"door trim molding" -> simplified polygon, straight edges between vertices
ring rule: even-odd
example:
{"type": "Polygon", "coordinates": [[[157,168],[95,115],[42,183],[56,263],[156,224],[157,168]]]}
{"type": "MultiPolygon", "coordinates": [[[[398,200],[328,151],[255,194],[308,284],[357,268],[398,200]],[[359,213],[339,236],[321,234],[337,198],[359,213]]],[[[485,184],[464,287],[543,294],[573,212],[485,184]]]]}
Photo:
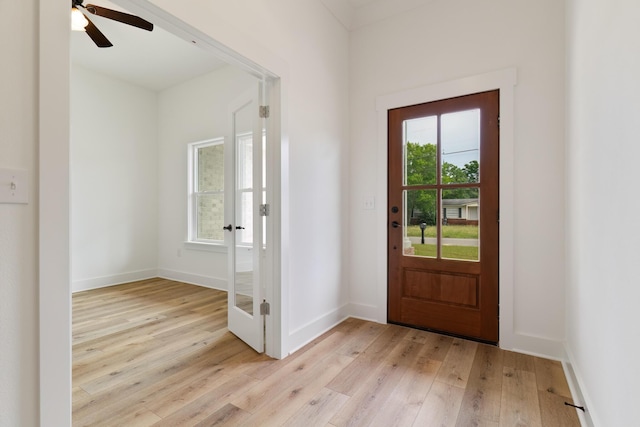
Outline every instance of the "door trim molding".
{"type": "MultiPolygon", "coordinates": [[[[514,88],[517,83],[517,71],[514,67],[467,77],[406,90],[377,97],[376,102],[376,109],[378,113],[377,180],[376,185],[380,208],[377,212],[376,221],[377,274],[376,291],[378,296],[375,320],[381,323],[387,323],[387,211],[387,134],[388,125],[386,112],[390,109],[424,103],[491,90],[500,89],[500,194],[499,285],[500,304],[499,347],[507,349],[516,348],[514,317],[514,180],[514,136],[515,132],[514,107],[514,88]]],[[[531,353],[536,349],[524,349],[531,353]]]]}

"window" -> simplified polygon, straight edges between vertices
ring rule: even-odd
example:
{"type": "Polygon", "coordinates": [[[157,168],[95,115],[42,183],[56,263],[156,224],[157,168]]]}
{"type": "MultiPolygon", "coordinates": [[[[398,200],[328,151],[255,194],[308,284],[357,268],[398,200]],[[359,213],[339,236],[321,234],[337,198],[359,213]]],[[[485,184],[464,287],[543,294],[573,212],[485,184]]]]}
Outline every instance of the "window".
{"type": "Polygon", "coordinates": [[[188,145],[189,170],[188,233],[188,241],[194,243],[220,245],[224,244],[224,137],[193,143],[188,145]]]}

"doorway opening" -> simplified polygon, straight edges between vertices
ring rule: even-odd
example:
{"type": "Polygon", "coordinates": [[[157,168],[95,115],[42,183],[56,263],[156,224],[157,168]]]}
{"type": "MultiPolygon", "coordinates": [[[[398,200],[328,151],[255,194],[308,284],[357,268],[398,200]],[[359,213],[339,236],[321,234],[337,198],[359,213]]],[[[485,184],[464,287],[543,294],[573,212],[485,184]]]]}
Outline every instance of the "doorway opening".
{"type": "MultiPolygon", "coordinates": [[[[41,343],[40,347],[41,417],[57,425],[69,425],[71,392],[70,375],[71,358],[70,345],[70,252],[69,223],[70,215],[69,198],[69,100],[69,37],[60,31],[61,23],[68,20],[69,9],[59,1],[41,7],[42,23],[40,41],[41,71],[40,106],[41,155],[40,198],[40,301],[41,343]]],[[[267,139],[278,143],[267,146],[267,179],[270,184],[267,195],[271,203],[272,221],[266,228],[272,237],[273,251],[266,254],[265,281],[260,290],[271,303],[271,316],[266,319],[267,353],[277,357],[281,357],[281,342],[279,288],[279,256],[277,252],[279,233],[279,213],[277,208],[280,203],[279,183],[280,151],[279,99],[280,81],[278,75],[227,48],[211,38],[150,3],[123,0],[116,2],[132,12],[206,50],[217,53],[227,61],[252,75],[265,84],[265,93],[273,121],[266,128],[267,139]]],[[[264,58],[270,59],[268,52],[264,58]]]]}

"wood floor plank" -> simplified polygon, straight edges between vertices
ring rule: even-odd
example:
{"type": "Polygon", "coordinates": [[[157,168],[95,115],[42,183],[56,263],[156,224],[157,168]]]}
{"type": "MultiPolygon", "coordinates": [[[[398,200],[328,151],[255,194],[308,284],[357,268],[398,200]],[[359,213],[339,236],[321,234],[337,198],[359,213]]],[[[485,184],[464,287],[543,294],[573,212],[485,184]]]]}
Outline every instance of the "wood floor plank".
{"type": "Polygon", "coordinates": [[[514,369],[512,370],[517,370],[535,373],[535,357],[530,355],[523,354],[510,351],[504,351],[503,361],[504,367],[514,369]]]}
{"type": "Polygon", "coordinates": [[[394,390],[406,372],[413,363],[422,348],[421,344],[406,340],[402,340],[385,359],[383,363],[376,369],[371,374],[362,384],[344,406],[329,422],[339,427],[346,426],[366,426],[372,423],[383,407],[384,403],[394,390]]]}
{"type": "MultiPolygon", "coordinates": [[[[163,354],[159,354],[149,353],[146,357],[131,364],[116,365],[115,370],[99,377],[86,382],[81,385],[83,389],[92,394],[103,392],[109,389],[117,387],[123,380],[132,378],[140,375],[144,375],[145,371],[152,369],[159,365],[161,370],[163,365],[172,364],[173,360],[167,360],[163,354]]],[[[186,356],[190,353],[206,347],[210,344],[211,337],[209,333],[200,332],[200,333],[183,337],[183,339],[176,341],[170,346],[166,345],[163,349],[171,351],[173,356],[180,357],[186,356]]]]}
{"type": "Polygon", "coordinates": [[[230,381],[233,377],[217,372],[212,368],[203,370],[203,375],[190,377],[187,384],[183,381],[178,385],[165,383],[161,386],[156,388],[149,394],[140,399],[149,409],[163,418],[173,413],[178,411],[186,405],[198,399],[204,395],[230,381]]]}
{"type": "Polygon", "coordinates": [[[539,391],[544,391],[568,398],[571,398],[571,394],[561,363],[557,361],[549,360],[536,357],[534,363],[537,383],[539,391]]]}
{"type": "Polygon", "coordinates": [[[253,411],[253,415],[247,419],[245,426],[261,426],[270,425],[279,426],[283,424],[290,418],[307,402],[312,399],[332,379],[351,362],[354,358],[335,353],[331,353],[311,368],[301,377],[293,381],[288,381],[292,378],[281,378],[282,383],[288,383],[288,386],[279,392],[271,394],[268,404],[258,407],[253,411]]]}
{"type": "Polygon", "coordinates": [[[154,424],[161,420],[161,418],[144,407],[140,405],[128,404],[125,410],[121,411],[117,410],[109,411],[105,414],[103,411],[89,412],[81,416],[73,415],[73,427],[108,427],[124,425],[128,426],[130,425],[149,426],[154,424]]]}
{"type": "Polygon", "coordinates": [[[490,425],[498,425],[500,418],[501,398],[503,367],[503,351],[495,347],[487,345],[479,345],[470,374],[457,423],[459,427],[490,425]]]}
{"type": "Polygon", "coordinates": [[[340,410],[350,397],[337,392],[328,388],[324,388],[306,403],[290,418],[282,425],[286,427],[291,427],[320,425],[326,425],[336,412],[340,410]]]}
{"type": "Polygon", "coordinates": [[[437,381],[452,385],[459,387],[465,388],[467,383],[477,349],[478,343],[457,338],[454,339],[441,367],[436,380],[437,381]]]}
{"type": "Polygon", "coordinates": [[[351,396],[364,381],[382,362],[396,346],[407,334],[407,329],[393,325],[389,325],[345,370],[332,381],[327,386],[337,392],[351,396]]]}
{"type": "Polygon", "coordinates": [[[201,421],[194,425],[194,427],[205,427],[228,426],[237,426],[243,424],[251,415],[251,414],[231,404],[227,404],[201,421]]]}
{"type": "Polygon", "coordinates": [[[358,356],[362,352],[386,329],[386,325],[367,322],[362,322],[360,326],[351,334],[346,335],[356,337],[338,346],[336,350],[337,353],[352,357],[358,356]]]}
{"type": "Polygon", "coordinates": [[[455,426],[464,395],[464,389],[460,387],[437,381],[434,382],[413,424],[414,427],[429,427],[433,426],[442,427],[455,426]]]}
{"type": "Polygon", "coordinates": [[[565,405],[565,402],[573,403],[572,399],[563,397],[556,394],[545,391],[538,391],[538,397],[540,406],[541,420],[542,427],[580,427],[580,422],[575,408],[565,405]]]}
{"type": "Polygon", "coordinates": [[[420,331],[428,334],[423,341],[424,349],[422,354],[432,360],[443,362],[449,351],[454,341],[452,337],[442,335],[423,331],[420,331]]]}
{"type": "Polygon", "coordinates": [[[116,371],[143,358],[151,352],[163,346],[165,344],[146,335],[141,341],[131,343],[123,347],[110,348],[105,351],[92,352],[92,356],[88,356],[75,361],[72,371],[74,381],[78,383],[83,384],[116,371]]]}
{"type": "Polygon", "coordinates": [[[467,341],[395,325],[385,325],[349,318],[283,360],[276,360],[258,354],[227,330],[226,293],[164,279],[150,279],[142,281],[73,294],[73,426],[208,426],[212,425],[247,426],[334,426],[355,425],[388,426],[484,426],[511,425],[579,426],[575,410],[563,404],[571,399],[561,364],[467,341]]]}
{"type": "Polygon", "coordinates": [[[113,414],[111,419],[104,423],[92,424],[94,426],[104,425],[104,427],[122,426],[133,427],[148,427],[154,425],[162,419],[156,414],[143,407],[141,407],[133,411],[128,411],[125,415],[113,414]]]}
{"type": "Polygon", "coordinates": [[[324,346],[317,347],[322,343],[336,333],[338,338],[334,337],[329,341],[337,343],[354,335],[354,331],[364,323],[366,322],[359,319],[349,318],[339,324],[335,327],[313,340],[302,348],[287,357],[282,361],[271,359],[266,357],[251,366],[247,366],[244,370],[241,370],[243,374],[262,380],[268,377],[278,370],[282,369],[285,364],[294,363],[300,358],[305,357],[306,352],[321,351],[326,351],[324,346]]]}
{"type": "Polygon", "coordinates": [[[243,375],[232,376],[226,383],[206,393],[197,399],[183,406],[176,411],[168,415],[154,425],[160,427],[190,426],[201,422],[214,414],[222,408],[231,403],[231,400],[255,386],[259,381],[243,375]]]}
{"type": "MultiPolygon", "coordinates": [[[[286,358],[281,363],[281,368],[276,371],[271,375],[260,382],[260,384],[241,396],[231,403],[254,414],[263,407],[269,404],[274,396],[289,392],[295,389],[296,384],[305,384],[301,381],[309,377],[308,372],[318,372],[314,368],[319,365],[322,366],[326,363],[327,355],[335,355],[332,351],[341,342],[345,339],[343,333],[336,333],[331,335],[315,347],[313,352],[307,352],[295,360],[288,362],[286,358]]],[[[354,359],[344,356],[348,358],[343,360],[351,361],[354,359]]],[[[328,382],[333,378],[330,378],[326,381],[328,382]]]]}
{"type": "Polygon", "coordinates": [[[418,357],[405,373],[396,388],[382,405],[384,410],[380,412],[376,418],[376,424],[393,427],[411,426],[415,420],[429,392],[442,363],[441,361],[431,359],[423,354],[429,354],[431,349],[423,344],[423,348],[418,357]]]}
{"type": "Polygon", "coordinates": [[[523,426],[538,427],[542,425],[540,413],[536,406],[539,406],[537,385],[534,373],[505,367],[503,370],[503,383],[501,403],[500,426],[523,426]]]}

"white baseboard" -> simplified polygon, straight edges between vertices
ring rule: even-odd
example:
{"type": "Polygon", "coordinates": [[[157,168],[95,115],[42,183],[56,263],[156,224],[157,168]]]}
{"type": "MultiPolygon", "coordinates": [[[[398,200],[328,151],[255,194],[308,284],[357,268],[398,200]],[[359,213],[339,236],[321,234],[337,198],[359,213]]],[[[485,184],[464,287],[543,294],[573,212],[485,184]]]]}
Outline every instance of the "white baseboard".
{"type": "Polygon", "coordinates": [[[331,329],[351,315],[347,311],[348,305],[343,306],[317,318],[314,320],[298,328],[290,333],[287,340],[289,344],[289,348],[286,354],[291,354],[298,350],[319,336],[331,329]]]}
{"type": "Polygon", "coordinates": [[[576,405],[585,407],[585,412],[578,410],[577,411],[582,427],[595,427],[596,425],[594,418],[598,418],[593,413],[594,406],[592,405],[578,369],[575,364],[575,359],[570,349],[565,344],[565,352],[567,356],[567,360],[563,362],[563,366],[573,399],[576,405]]]}
{"type": "Polygon", "coordinates": [[[205,287],[218,290],[227,291],[227,280],[213,277],[166,269],[157,269],[157,276],[166,279],[173,280],[205,287]]]}
{"type": "Polygon", "coordinates": [[[99,277],[89,279],[77,280],[72,282],[72,293],[88,290],[101,288],[115,285],[158,277],[157,276],[157,270],[153,269],[143,270],[99,277]]]}
{"type": "Polygon", "coordinates": [[[386,319],[380,320],[378,314],[379,310],[376,306],[356,303],[350,303],[346,305],[346,312],[347,316],[359,319],[380,323],[386,324],[386,319]]]}
{"type": "Polygon", "coordinates": [[[500,337],[499,347],[502,349],[544,358],[561,361],[565,360],[566,356],[563,342],[542,337],[518,333],[514,333],[510,336],[506,337],[500,337]]]}

